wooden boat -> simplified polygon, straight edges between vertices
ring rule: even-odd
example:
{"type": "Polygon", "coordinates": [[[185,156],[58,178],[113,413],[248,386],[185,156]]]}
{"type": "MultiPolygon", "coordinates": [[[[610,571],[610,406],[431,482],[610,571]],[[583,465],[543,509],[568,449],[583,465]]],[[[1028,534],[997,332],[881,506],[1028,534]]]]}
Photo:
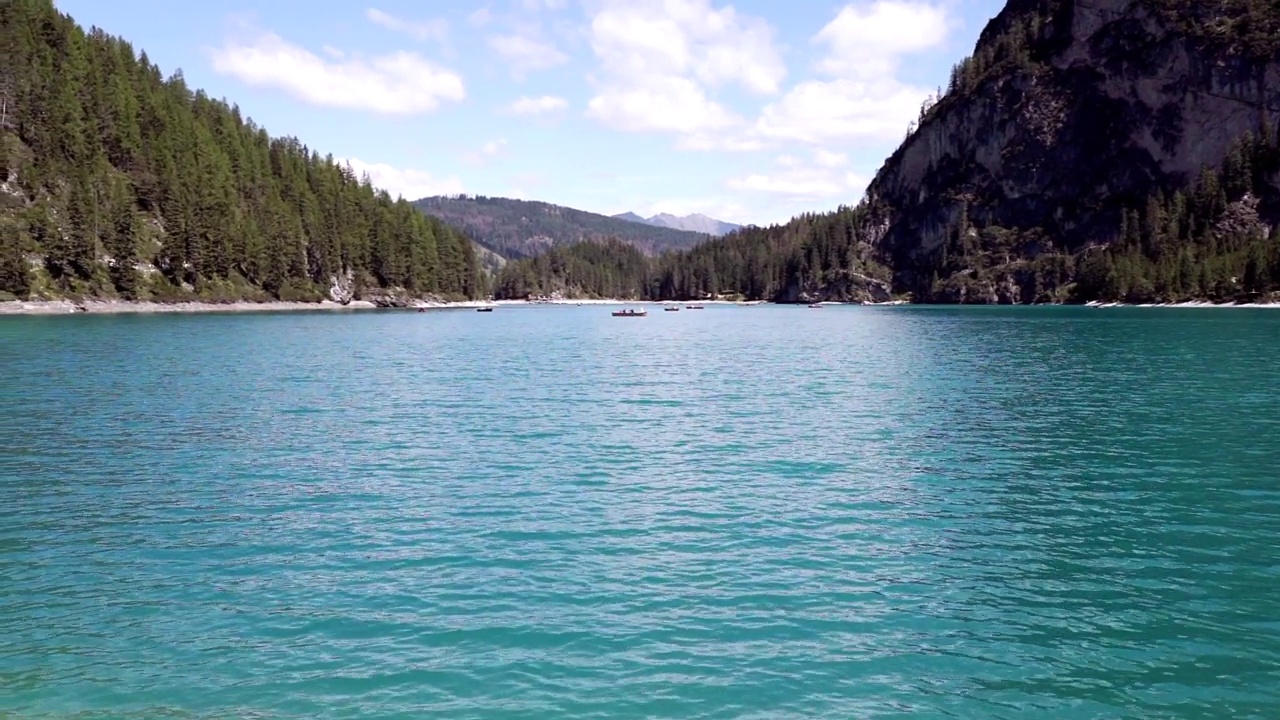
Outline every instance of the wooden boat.
{"type": "Polygon", "coordinates": [[[643,317],[647,315],[647,311],[643,310],[637,311],[628,309],[626,310],[615,311],[611,313],[615,317],[643,317]]]}

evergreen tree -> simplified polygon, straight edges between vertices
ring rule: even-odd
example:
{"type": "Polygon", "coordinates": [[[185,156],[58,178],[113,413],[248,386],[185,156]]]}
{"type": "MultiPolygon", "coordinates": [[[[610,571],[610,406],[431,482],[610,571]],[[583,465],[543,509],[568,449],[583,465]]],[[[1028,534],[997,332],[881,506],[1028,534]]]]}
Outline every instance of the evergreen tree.
{"type": "MultiPolygon", "coordinates": [[[[291,138],[272,138],[232,106],[189,88],[180,70],[165,79],[158,68],[126,42],[96,29],[86,32],[46,0],[7,0],[1,16],[8,55],[0,66],[0,89],[6,97],[6,121],[0,129],[6,176],[19,171],[28,211],[0,211],[0,222],[26,214],[32,245],[51,275],[66,289],[92,290],[104,262],[115,287],[123,294],[144,298],[146,289],[132,268],[139,263],[153,263],[172,285],[189,284],[198,292],[212,291],[233,279],[277,294],[290,286],[306,296],[336,275],[377,275],[380,285],[464,297],[476,293],[479,264],[470,241],[457,231],[422,217],[407,203],[396,203],[334,162],[291,138]],[[156,244],[138,242],[144,227],[154,229],[156,244]]],[[[1,239],[7,259],[14,254],[7,234],[1,239]]],[[[240,288],[255,297],[256,288],[240,288]]]]}

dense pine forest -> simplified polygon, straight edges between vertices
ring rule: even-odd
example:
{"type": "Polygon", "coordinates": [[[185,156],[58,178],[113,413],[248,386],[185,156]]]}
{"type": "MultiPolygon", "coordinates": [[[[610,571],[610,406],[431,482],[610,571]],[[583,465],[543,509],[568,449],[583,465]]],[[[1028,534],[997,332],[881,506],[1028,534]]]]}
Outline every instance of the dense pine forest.
{"type": "Polygon", "coordinates": [[[21,297],[88,296],[162,300],[305,300],[423,296],[472,297],[480,294],[483,280],[471,242],[460,232],[375,188],[344,166],[291,138],[273,138],[233,106],[188,87],[179,71],[169,77],[124,40],[95,29],[86,32],[48,0],[5,0],[0,29],[7,53],[0,67],[0,293],[21,297]]]}
{"type": "Polygon", "coordinates": [[[507,264],[495,282],[495,295],[501,299],[558,293],[570,297],[610,297],[657,300],[702,299],[720,295],[756,300],[792,302],[816,296],[809,289],[823,288],[825,296],[883,301],[889,299],[889,269],[875,261],[868,245],[858,242],[866,209],[843,207],[832,213],[800,215],[784,225],[745,228],[690,249],[648,258],[626,244],[586,242],[555,249],[537,257],[507,264]]]}

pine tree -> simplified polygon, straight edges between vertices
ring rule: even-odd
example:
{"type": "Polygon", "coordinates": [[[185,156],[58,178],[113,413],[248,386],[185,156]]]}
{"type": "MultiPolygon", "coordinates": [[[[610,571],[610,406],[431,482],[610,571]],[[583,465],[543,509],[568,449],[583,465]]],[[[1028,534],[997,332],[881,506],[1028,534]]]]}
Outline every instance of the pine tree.
{"type": "Polygon", "coordinates": [[[31,284],[30,273],[24,253],[25,243],[18,227],[14,224],[0,225],[0,292],[6,292],[21,298],[30,294],[31,284]]]}

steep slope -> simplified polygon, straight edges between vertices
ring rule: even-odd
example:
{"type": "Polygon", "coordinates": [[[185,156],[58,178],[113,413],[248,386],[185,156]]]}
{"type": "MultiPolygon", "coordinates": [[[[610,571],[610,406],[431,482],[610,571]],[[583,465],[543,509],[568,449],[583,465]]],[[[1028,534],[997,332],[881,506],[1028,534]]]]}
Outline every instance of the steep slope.
{"type": "Polygon", "coordinates": [[[881,230],[872,238],[896,272],[896,285],[922,299],[963,302],[1005,302],[1092,299],[1160,300],[1257,294],[1272,287],[1266,268],[1280,269],[1272,232],[1280,211],[1280,156],[1276,151],[1276,119],[1280,117],[1280,6],[1265,0],[1013,0],[984,30],[973,56],[955,68],[947,94],[923,112],[920,122],[868,186],[867,211],[881,230]]]}
{"type": "Polygon", "coordinates": [[[159,300],[304,300],[364,298],[398,304],[408,296],[474,296],[480,291],[479,264],[469,240],[460,232],[371,187],[370,183],[292,138],[273,138],[233,107],[188,88],[179,72],[165,80],[157,67],[125,41],[96,29],[87,33],[48,0],[6,0],[0,19],[5,54],[0,70],[5,109],[0,136],[0,290],[11,297],[80,295],[159,300]]]}
{"type": "Polygon", "coordinates": [[[462,228],[476,241],[510,259],[530,257],[551,247],[591,240],[617,239],[650,254],[675,249],[686,249],[708,239],[706,235],[640,224],[584,211],[541,202],[492,197],[463,195],[422,198],[414,203],[420,210],[462,228]]]}

